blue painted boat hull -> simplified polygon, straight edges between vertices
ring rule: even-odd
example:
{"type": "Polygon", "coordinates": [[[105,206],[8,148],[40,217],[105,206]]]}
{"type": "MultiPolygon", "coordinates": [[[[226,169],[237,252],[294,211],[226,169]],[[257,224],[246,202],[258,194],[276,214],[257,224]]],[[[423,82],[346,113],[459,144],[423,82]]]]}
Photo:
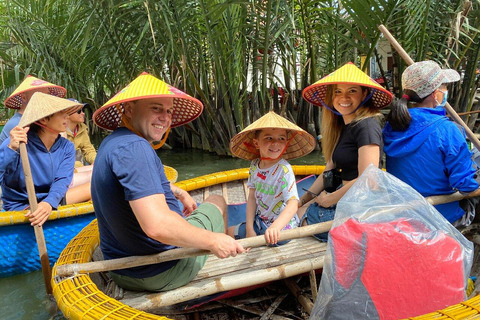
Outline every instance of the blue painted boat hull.
{"type": "MultiPolygon", "coordinates": [[[[0,231],[0,278],[40,270],[41,266],[33,227],[28,224],[15,224],[17,225],[1,226],[0,231]]],[[[43,227],[50,264],[53,266],[62,251],[74,236],[75,236],[88,224],[95,218],[94,212],[90,214],[82,215],[48,221],[43,227]]]]}

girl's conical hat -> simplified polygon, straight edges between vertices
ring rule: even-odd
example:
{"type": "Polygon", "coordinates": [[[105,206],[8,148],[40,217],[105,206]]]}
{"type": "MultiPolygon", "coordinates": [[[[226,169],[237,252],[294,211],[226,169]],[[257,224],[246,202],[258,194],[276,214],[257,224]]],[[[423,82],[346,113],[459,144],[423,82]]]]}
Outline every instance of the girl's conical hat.
{"type": "Polygon", "coordinates": [[[290,132],[288,135],[289,143],[287,148],[282,157],[287,160],[301,157],[311,152],[315,147],[315,141],[314,137],[293,123],[272,111],[271,111],[254,122],[232,138],[230,142],[230,150],[234,156],[247,160],[252,160],[258,158],[259,155],[253,144],[253,140],[255,137],[255,131],[267,128],[284,129],[290,132]]]}
{"type": "Polygon", "coordinates": [[[28,103],[22,116],[19,123],[19,126],[24,127],[29,125],[39,120],[58,112],[66,109],[69,116],[84,106],[82,104],[65,99],[40,92],[35,92],[28,103]]]}
{"type": "Polygon", "coordinates": [[[371,98],[374,106],[377,108],[383,108],[390,104],[393,98],[393,94],[391,93],[366,74],[352,63],[350,62],[340,68],[304,89],[302,94],[304,99],[314,105],[322,107],[322,102],[325,103],[326,94],[328,85],[345,83],[346,84],[354,84],[375,89],[371,98]]]}
{"type": "Polygon", "coordinates": [[[136,100],[156,98],[173,98],[173,104],[174,108],[171,127],[175,127],[183,125],[196,119],[203,112],[203,104],[198,100],[145,72],[144,72],[108,101],[99,109],[94,113],[93,118],[94,122],[101,128],[109,130],[113,130],[120,125],[124,110],[123,103],[136,100]]]}
{"type": "Polygon", "coordinates": [[[52,84],[46,81],[37,78],[30,75],[28,75],[25,79],[14,91],[4,102],[5,106],[12,109],[20,109],[22,104],[22,100],[19,94],[34,90],[37,90],[41,88],[48,88],[49,94],[63,98],[66,94],[66,89],[60,86],[52,84]]]}

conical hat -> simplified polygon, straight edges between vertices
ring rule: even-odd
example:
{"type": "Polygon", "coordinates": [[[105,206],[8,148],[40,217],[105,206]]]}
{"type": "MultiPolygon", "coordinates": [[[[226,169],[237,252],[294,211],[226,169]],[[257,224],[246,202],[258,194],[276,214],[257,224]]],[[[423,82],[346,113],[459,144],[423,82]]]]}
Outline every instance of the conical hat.
{"type": "Polygon", "coordinates": [[[271,111],[270,112],[258,119],[232,138],[230,142],[230,150],[234,156],[247,160],[252,160],[259,157],[259,155],[253,152],[253,140],[255,137],[255,131],[267,128],[284,129],[296,133],[292,140],[290,133],[287,138],[291,140],[284,154],[283,153],[283,158],[287,160],[301,157],[311,152],[315,147],[315,141],[314,137],[293,123],[271,111]]]}
{"type": "Polygon", "coordinates": [[[22,99],[20,98],[20,94],[28,91],[37,90],[41,88],[48,88],[49,94],[63,98],[66,94],[66,89],[60,86],[52,84],[48,82],[38,78],[28,75],[25,79],[15,90],[4,102],[5,106],[12,109],[20,109],[22,103],[22,99]]]}
{"type": "Polygon", "coordinates": [[[35,92],[32,96],[26,107],[24,112],[19,123],[19,126],[24,127],[29,125],[37,121],[53,114],[62,110],[66,110],[69,115],[74,113],[79,109],[83,107],[82,104],[47,94],[39,92],[35,92]]]}
{"type": "Polygon", "coordinates": [[[350,62],[340,68],[304,89],[302,94],[304,99],[314,105],[322,107],[322,102],[325,103],[325,101],[327,90],[327,85],[344,83],[347,84],[354,84],[375,89],[371,98],[374,106],[377,108],[383,108],[390,104],[394,95],[387,90],[353,64],[350,62]]]}
{"type": "Polygon", "coordinates": [[[196,119],[203,112],[203,104],[198,100],[173,87],[151,75],[144,72],[108,101],[99,109],[94,113],[93,118],[94,122],[101,128],[109,130],[113,130],[119,126],[121,122],[121,118],[124,111],[123,103],[142,99],[159,98],[173,98],[173,104],[174,108],[171,127],[175,127],[183,125],[196,119]]]}

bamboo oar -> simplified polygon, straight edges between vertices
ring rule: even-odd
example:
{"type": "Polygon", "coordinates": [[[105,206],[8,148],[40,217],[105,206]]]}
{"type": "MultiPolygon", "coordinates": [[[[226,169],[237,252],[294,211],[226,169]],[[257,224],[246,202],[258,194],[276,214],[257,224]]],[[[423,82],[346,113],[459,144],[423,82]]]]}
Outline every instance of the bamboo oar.
{"type": "MultiPolygon", "coordinates": [[[[48,256],[44,235],[43,231],[43,227],[37,225],[33,227],[34,229],[37,244],[43,273],[46,291],[47,294],[52,294],[51,277],[51,269],[48,256]]],[[[30,211],[33,212],[36,210],[38,205],[37,202],[33,180],[26,147],[25,143],[21,141],[20,146],[20,153],[27,191],[30,208],[30,211]]]]}
{"type": "MultiPolygon", "coordinates": [[[[81,273],[85,273],[102,272],[121,269],[153,264],[201,255],[209,254],[211,251],[192,248],[178,248],[156,254],[143,256],[134,256],[116,259],[76,264],[71,264],[59,265],[56,270],[58,276],[63,277],[81,273]]],[[[329,231],[334,221],[328,221],[322,223],[286,230],[280,232],[280,241],[305,237],[329,231]]],[[[480,196],[480,189],[468,194],[462,194],[458,192],[448,195],[443,195],[427,197],[426,200],[433,205],[451,202],[473,197],[480,196]]],[[[246,248],[266,245],[265,236],[259,236],[237,240],[241,245],[246,248]]]]}
{"type": "MultiPolygon", "coordinates": [[[[196,256],[209,254],[211,251],[194,248],[178,248],[151,255],[143,256],[134,256],[116,259],[78,264],[69,264],[57,266],[57,276],[68,276],[79,273],[101,272],[141,266],[196,256]]],[[[288,240],[310,236],[315,234],[329,231],[332,225],[333,221],[330,221],[322,223],[281,231],[279,241],[288,240]]],[[[251,248],[266,245],[265,236],[259,236],[237,240],[244,248],[251,248]]]]}
{"type": "MultiPolygon", "coordinates": [[[[450,105],[447,101],[445,108],[447,112],[453,120],[462,126],[465,130],[467,136],[470,140],[475,146],[476,148],[480,150],[480,141],[450,105]]],[[[408,65],[412,65],[414,62],[412,59],[391,34],[385,27],[384,25],[380,25],[379,28],[380,30],[408,65]]]]}

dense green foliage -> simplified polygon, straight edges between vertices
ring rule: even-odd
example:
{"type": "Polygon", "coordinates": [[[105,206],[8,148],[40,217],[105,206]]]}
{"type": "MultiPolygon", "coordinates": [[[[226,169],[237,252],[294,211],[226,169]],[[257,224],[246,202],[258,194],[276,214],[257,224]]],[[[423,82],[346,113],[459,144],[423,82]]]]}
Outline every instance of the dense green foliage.
{"type": "MultiPolygon", "coordinates": [[[[96,109],[144,70],[200,99],[206,108],[200,118],[188,126],[176,129],[169,140],[170,144],[196,147],[222,154],[228,153],[228,141],[244,127],[271,109],[286,115],[313,134],[319,133],[319,109],[306,104],[301,97],[301,90],[348,61],[360,62],[360,57],[380,59],[375,48],[381,36],[377,26],[384,23],[414,60],[432,59],[464,72],[463,84],[455,87],[455,109],[468,112],[474,105],[473,98],[480,81],[475,73],[480,55],[480,2],[476,0],[464,11],[465,0],[345,0],[339,1],[317,0],[141,0],[96,0],[6,0],[0,3],[0,66],[2,83],[0,99],[4,100],[28,73],[66,87],[69,96],[90,102],[96,109]],[[278,86],[285,91],[283,98],[279,96],[278,86]]],[[[394,54],[395,68],[393,85],[399,84],[398,77],[406,65],[394,54]]]]}

